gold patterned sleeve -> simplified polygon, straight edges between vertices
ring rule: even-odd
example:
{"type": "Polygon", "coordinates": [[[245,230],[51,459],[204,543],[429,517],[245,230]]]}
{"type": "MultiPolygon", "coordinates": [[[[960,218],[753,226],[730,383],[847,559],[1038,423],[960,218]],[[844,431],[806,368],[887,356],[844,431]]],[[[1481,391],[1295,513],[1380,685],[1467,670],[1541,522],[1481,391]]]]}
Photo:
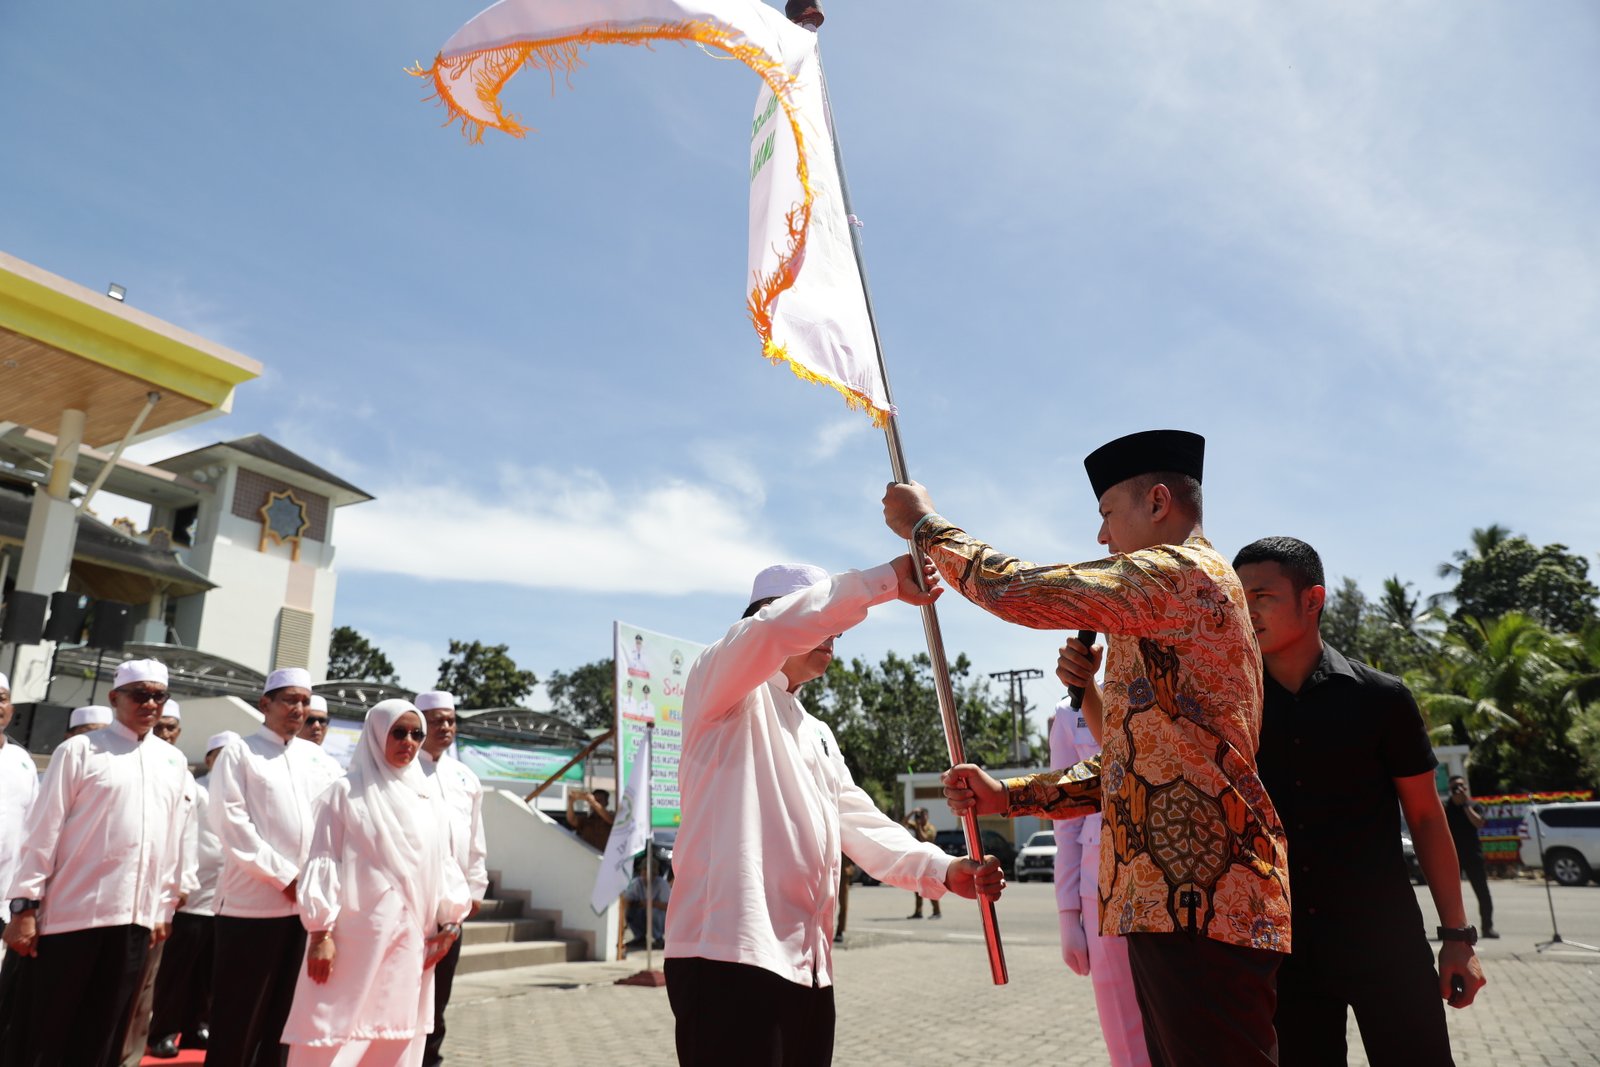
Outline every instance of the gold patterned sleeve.
{"type": "Polygon", "coordinates": [[[1078,564],[1036,565],[1002,554],[936,515],[925,518],[914,532],[917,546],[934,562],[944,579],[973,603],[1008,622],[1037,629],[1090,630],[1139,636],[1156,636],[1188,621],[1179,594],[1187,564],[1173,552],[1159,548],[1078,564]]]}
{"type": "Polygon", "coordinates": [[[1054,770],[1004,781],[1010,817],[1030,815],[1051,819],[1067,819],[1084,817],[1099,811],[1101,806],[1100,757],[1097,755],[1063,770],[1054,770]]]}

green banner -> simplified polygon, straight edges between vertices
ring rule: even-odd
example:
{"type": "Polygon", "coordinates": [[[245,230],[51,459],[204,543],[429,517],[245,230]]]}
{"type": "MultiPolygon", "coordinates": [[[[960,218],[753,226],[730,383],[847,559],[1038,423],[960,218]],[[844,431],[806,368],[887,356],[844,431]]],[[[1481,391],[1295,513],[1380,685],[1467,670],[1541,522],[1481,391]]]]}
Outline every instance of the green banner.
{"type": "Polygon", "coordinates": [[[688,667],[706,646],[616,621],[614,625],[615,643],[617,726],[617,781],[619,790],[629,781],[629,766],[648,722],[652,724],[651,827],[677,828],[681,821],[678,785],[678,765],[681,746],[682,703],[688,667]]]}

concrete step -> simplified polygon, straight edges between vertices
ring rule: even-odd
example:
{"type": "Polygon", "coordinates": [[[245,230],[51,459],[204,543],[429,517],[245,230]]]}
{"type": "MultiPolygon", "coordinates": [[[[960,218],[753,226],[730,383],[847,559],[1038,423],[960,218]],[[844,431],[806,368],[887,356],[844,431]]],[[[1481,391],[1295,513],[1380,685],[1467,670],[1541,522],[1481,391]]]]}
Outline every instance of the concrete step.
{"type": "Polygon", "coordinates": [[[555,923],[547,919],[484,920],[479,918],[463,924],[462,933],[463,947],[478,944],[496,944],[551,940],[555,938],[555,923]]]}
{"type": "Polygon", "coordinates": [[[456,974],[470,974],[519,967],[574,962],[583,959],[583,947],[581,942],[574,940],[547,940],[503,943],[463,944],[456,974]]]}
{"type": "Polygon", "coordinates": [[[474,921],[485,920],[509,920],[520,919],[524,913],[524,902],[516,899],[489,899],[482,902],[478,915],[474,921]]]}

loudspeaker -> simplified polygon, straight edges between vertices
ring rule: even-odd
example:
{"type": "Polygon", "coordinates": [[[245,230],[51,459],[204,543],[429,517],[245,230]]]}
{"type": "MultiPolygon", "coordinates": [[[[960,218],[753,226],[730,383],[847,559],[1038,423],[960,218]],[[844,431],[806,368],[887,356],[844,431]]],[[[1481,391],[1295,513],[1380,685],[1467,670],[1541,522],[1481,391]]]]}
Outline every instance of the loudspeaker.
{"type": "Polygon", "coordinates": [[[42,640],[48,598],[44,594],[15,590],[6,601],[3,621],[0,625],[0,643],[37,644],[42,640]]]}
{"type": "Polygon", "coordinates": [[[108,652],[121,652],[132,635],[133,625],[132,606],[124,603],[100,599],[94,603],[87,644],[95,649],[108,652]]]}
{"type": "Polygon", "coordinates": [[[85,595],[66,592],[56,592],[50,597],[50,615],[43,634],[43,640],[78,644],[81,640],[91,599],[85,595]]]}

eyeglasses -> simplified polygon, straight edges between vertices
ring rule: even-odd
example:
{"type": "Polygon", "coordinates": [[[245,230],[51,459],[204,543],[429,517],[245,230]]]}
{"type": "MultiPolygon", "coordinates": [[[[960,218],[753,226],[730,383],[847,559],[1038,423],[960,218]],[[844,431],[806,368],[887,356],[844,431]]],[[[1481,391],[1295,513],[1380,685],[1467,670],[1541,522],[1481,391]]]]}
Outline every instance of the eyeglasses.
{"type": "Polygon", "coordinates": [[[420,744],[425,740],[427,735],[425,730],[418,728],[409,729],[401,726],[395,726],[388,734],[394,740],[399,741],[408,739],[420,744]]]}
{"type": "Polygon", "coordinates": [[[119,691],[136,704],[140,705],[152,702],[158,706],[164,705],[169,700],[170,693],[164,690],[142,689],[123,689],[119,691]]]}
{"type": "Polygon", "coordinates": [[[329,722],[329,718],[324,716],[308,716],[304,721],[307,726],[317,725],[326,726],[329,722]]]}

